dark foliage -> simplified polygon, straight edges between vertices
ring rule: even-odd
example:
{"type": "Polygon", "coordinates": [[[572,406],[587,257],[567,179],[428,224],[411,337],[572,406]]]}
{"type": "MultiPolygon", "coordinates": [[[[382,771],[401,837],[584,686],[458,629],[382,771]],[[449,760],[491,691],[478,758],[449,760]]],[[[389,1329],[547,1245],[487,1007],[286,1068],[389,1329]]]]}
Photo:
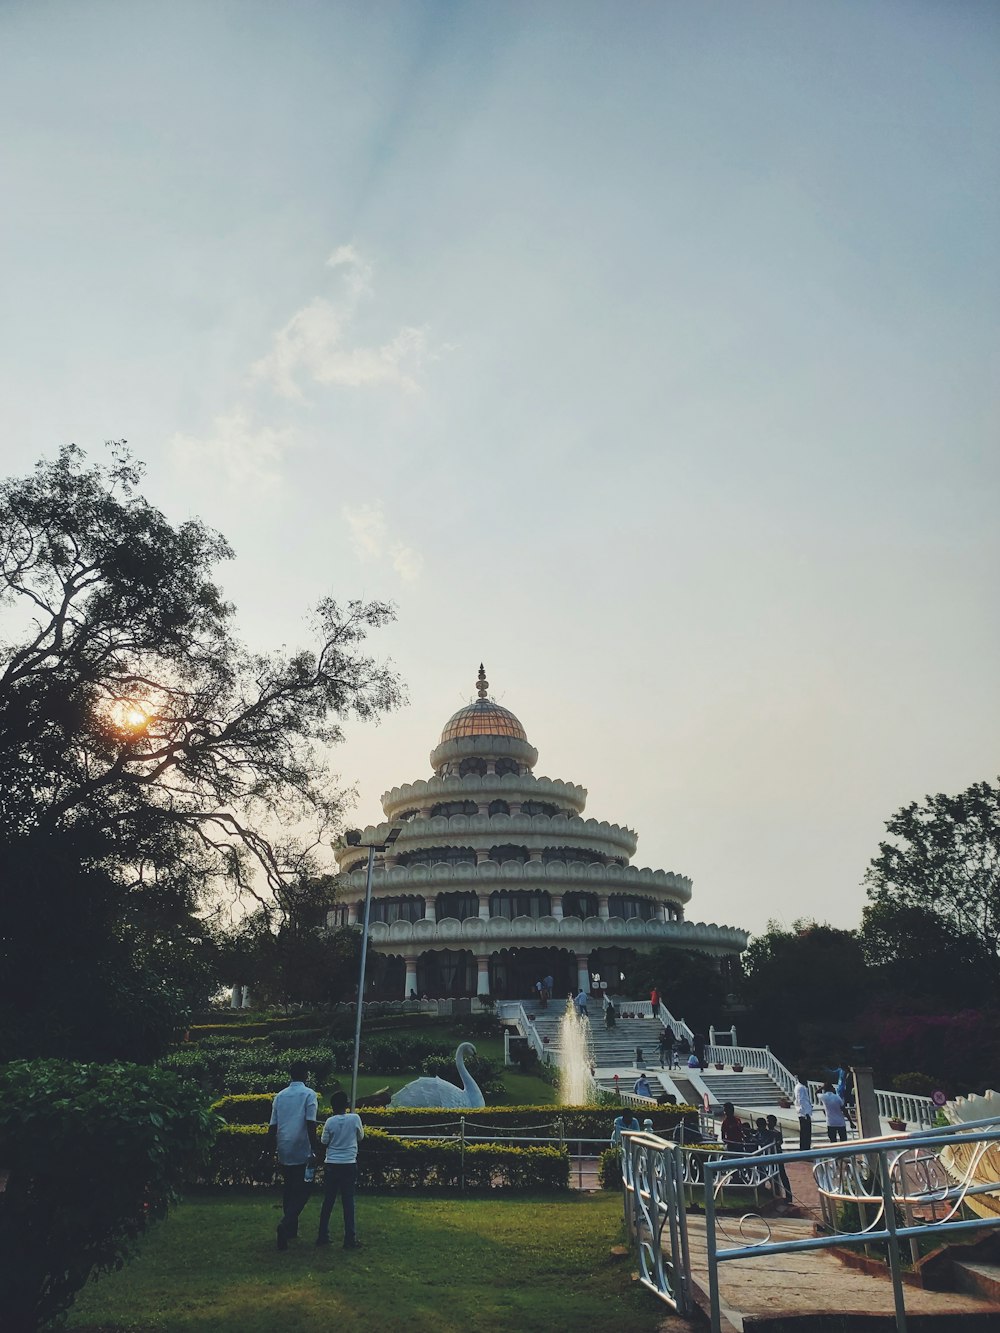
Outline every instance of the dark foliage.
{"type": "Polygon", "coordinates": [[[0,1071],[0,1162],[10,1172],[0,1203],[0,1323],[12,1333],[34,1329],[67,1309],[90,1275],[121,1267],[150,1223],[164,1215],[180,1181],[198,1171],[208,1155],[218,1122],[195,1088],[168,1072],[121,1065],[98,1066],[41,1061],[12,1064],[0,1071]]]}
{"type": "Polygon", "coordinates": [[[140,471],[121,449],[109,467],[90,467],[72,445],[27,477],[0,486],[0,598],[9,640],[0,646],[0,1014],[0,1055],[154,1056],[193,1008],[203,1008],[217,975],[213,941],[195,911],[220,884],[284,908],[316,870],[311,850],[339,815],[341,798],[326,765],[325,747],[340,740],[344,717],[375,718],[400,700],[396,678],[359,651],[366,633],[391,618],[383,604],[321,602],[313,616],[314,650],[266,655],[251,653],[233,636],[233,613],[214,580],[214,565],[232,554],[223,539],[193,519],[175,526],[135,491],[140,471]],[[295,842],[281,833],[293,824],[310,832],[295,842]]]}

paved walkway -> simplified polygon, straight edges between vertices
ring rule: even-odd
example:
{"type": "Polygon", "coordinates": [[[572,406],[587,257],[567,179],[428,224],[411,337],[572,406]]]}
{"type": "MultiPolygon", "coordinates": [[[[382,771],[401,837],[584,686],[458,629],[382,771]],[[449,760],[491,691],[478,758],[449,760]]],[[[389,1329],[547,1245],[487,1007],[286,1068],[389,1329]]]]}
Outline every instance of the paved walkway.
{"type": "MultiPolygon", "coordinates": [[[[799,1318],[829,1313],[847,1316],[886,1316],[894,1324],[893,1288],[888,1277],[875,1276],[847,1267],[828,1251],[818,1250],[723,1262],[719,1265],[721,1302],[731,1328],[741,1330],[764,1318],[799,1318]]],[[[733,1248],[769,1237],[773,1241],[804,1239],[814,1234],[811,1220],[798,1218],[728,1218],[721,1218],[716,1240],[719,1249],[733,1248]]],[[[991,1306],[974,1297],[956,1292],[936,1292],[905,1286],[905,1307],[908,1314],[949,1316],[979,1314],[1000,1328],[1000,1306],[991,1306]]],[[[688,1227],[693,1279],[702,1294],[699,1303],[708,1308],[708,1273],[704,1217],[688,1216],[688,1227]]]]}

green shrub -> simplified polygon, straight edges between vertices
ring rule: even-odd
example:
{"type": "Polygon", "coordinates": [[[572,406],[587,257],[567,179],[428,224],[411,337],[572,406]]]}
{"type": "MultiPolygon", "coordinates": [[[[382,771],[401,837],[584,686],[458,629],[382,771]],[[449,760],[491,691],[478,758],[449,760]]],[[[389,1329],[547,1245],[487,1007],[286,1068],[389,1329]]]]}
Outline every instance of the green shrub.
{"type": "MultiPolygon", "coordinates": [[[[471,1056],[465,1061],[467,1070],[478,1085],[485,1096],[497,1096],[505,1092],[500,1066],[494,1061],[486,1057],[476,1054],[471,1056]]],[[[436,1076],[460,1086],[457,1082],[457,1070],[453,1051],[440,1051],[424,1056],[421,1065],[421,1070],[424,1075],[432,1077],[436,1076]]]]}
{"type": "MultiPolygon", "coordinates": [[[[508,1132],[546,1127],[558,1136],[560,1123],[565,1139],[610,1139],[614,1120],[621,1108],[567,1107],[541,1106],[490,1106],[475,1109],[383,1107],[362,1108],[360,1114],[365,1124],[387,1129],[395,1127],[417,1127],[422,1124],[457,1120],[462,1115],[471,1133],[474,1127],[487,1127],[508,1132]]],[[[669,1136],[679,1121],[698,1116],[694,1107],[653,1108],[647,1118],[652,1120],[654,1133],[669,1136]]]]}
{"type": "Polygon", "coordinates": [[[941,1083],[928,1075],[918,1072],[910,1072],[896,1075],[892,1078],[891,1083],[893,1089],[901,1093],[929,1097],[941,1083]]]}
{"type": "MultiPolygon", "coordinates": [[[[238,1094],[223,1097],[212,1103],[211,1110],[229,1125],[268,1125],[273,1101],[273,1094],[238,1094]]],[[[340,1086],[338,1081],[334,1080],[332,1085],[327,1088],[327,1096],[320,1096],[318,1100],[318,1117],[321,1122],[331,1114],[328,1098],[328,1094],[340,1086]]]]}
{"type": "MultiPolygon", "coordinates": [[[[367,1132],[358,1160],[359,1188],[382,1189],[462,1188],[472,1189],[520,1191],[569,1189],[569,1154],[562,1148],[521,1148],[510,1145],[462,1145],[452,1140],[440,1141],[405,1140],[374,1129],[367,1132]]],[[[264,1125],[227,1125],[221,1130],[213,1148],[209,1166],[197,1176],[199,1183],[220,1187],[270,1186],[276,1183],[276,1165],[264,1125]]]]}
{"type": "Polygon", "coordinates": [[[621,1156],[618,1147],[608,1147],[601,1155],[599,1162],[599,1176],[601,1189],[622,1189],[621,1156]]]}
{"type": "Polygon", "coordinates": [[[15,1062],[0,1070],[0,1163],[11,1171],[0,1201],[0,1322],[13,1333],[35,1328],[66,1310],[90,1276],[123,1266],[149,1223],[164,1216],[180,1181],[205,1159],[219,1124],[196,1088],[169,1071],[122,1065],[87,1065],[56,1061],[15,1062]]]}

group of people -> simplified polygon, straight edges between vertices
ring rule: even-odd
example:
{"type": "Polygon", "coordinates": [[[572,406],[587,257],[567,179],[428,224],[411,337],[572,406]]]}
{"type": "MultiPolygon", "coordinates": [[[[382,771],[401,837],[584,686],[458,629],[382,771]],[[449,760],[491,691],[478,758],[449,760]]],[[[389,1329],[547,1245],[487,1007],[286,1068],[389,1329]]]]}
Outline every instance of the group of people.
{"type": "Polygon", "coordinates": [[[540,1008],[544,1009],[548,1007],[549,1000],[552,998],[555,983],[553,975],[547,975],[535,982],[534,987],[539,1003],[540,1008]]]}
{"type": "MultiPolygon", "coordinates": [[[[824,1084],[818,1096],[825,1113],[829,1142],[846,1141],[848,1124],[852,1122],[853,1099],[847,1068],[840,1068],[835,1071],[838,1075],[837,1087],[831,1081],[824,1084]]],[[[797,1075],[794,1091],[794,1107],[799,1120],[799,1148],[803,1151],[810,1150],[812,1139],[812,1116],[815,1108],[807,1085],[797,1075]]]]}
{"type": "Polygon", "coordinates": [[[289,1241],[297,1238],[300,1216],[309,1198],[317,1163],[324,1161],[324,1191],[316,1245],[329,1245],[329,1222],[338,1194],[341,1200],[344,1224],[344,1249],[360,1249],[355,1222],[355,1199],[358,1147],[365,1135],[360,1116],[348,1110],[349,1101],[345,1092],[338,1090],[331,1095],[331,1115],[318,1133],[318,1099],[316,1091],[306,1085],[307,1064],[297,1060],[289,1068],[290,1082],[273,1100],[268,1135],[269,1151],[276,1153],[283,1181],[282,1216],[277,1225],[277,1250],[287,1250],[289,1241]]]}

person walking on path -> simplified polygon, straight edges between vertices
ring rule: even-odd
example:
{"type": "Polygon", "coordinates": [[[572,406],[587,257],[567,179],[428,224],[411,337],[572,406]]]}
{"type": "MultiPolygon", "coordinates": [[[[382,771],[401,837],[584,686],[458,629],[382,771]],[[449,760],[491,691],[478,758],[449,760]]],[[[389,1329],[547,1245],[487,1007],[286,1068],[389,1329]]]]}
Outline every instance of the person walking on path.
{"type": "Polygon", "coordinates": [[[847,1130],[844,1101],[838,1094],[830,1083],[825,1083],[820,1094],[820,1099],[823,1104],[826,1115],[828,1137],[831,1142],[842,1141],[847,1142],[847,1130]]]}
{"type": "Polygon", "coordinates": [[[653,1092],[646,1073],[642,1073],[637,1079],[634,1085],[633,1092],[637,1095],[652,1098],[653,1092]]]}
{"type": "Polygon", "coordinates": [[[659,1046],[660,1066],[662,1070],[665,1066],[665,1062],[670,1058],[672,1045],[672,1032],[664,1025],[659,1036],[659,1046]]]}
{"type": "Polygon", "coordinates": [[[582,986],[574,1000],[578,1015],[581,1017],[588,1017],[588,998],[582,986]]]}
{"type": "Polygon", "coordinates": [[[348,1097],[344,1091],[339,1090],[330,1097],[332,1114],[326,1121],[321,1136],[322,1144],[326,1146],[324,1192],[316,1245],[329,1245],[328,1225],[330,1217],[339,1191],[341,1199],[344,1223],[344,1249],[357,1249],[361,1247],[356,1235],[355,1214],[355,1195],[357,1168],[358,1145],[364,1137],[364,1128],[360,1117],[355,1112],[348,1112],[348,1097]]]}
{"type": "Polygon", "coordinates": [[[808,1088],[797,1074],[794,1091],[794,1103],[799,1122],[799,1151],[807,1151],[811,1149],[812,1121],[813,1106],[808,1088]]]}
{"type": "Polygon", "coordinates": [[[277,1249],[286,1250],[290,1239],[297,1238],[299,1217],[308,1199],[310,1187],[305,1178],[307,1166],[315,1164],[321,1154],[317,1136],[317,1093],[304,1083],[309,1069],[304,1061],[294,1061],[289,1068],[290,1083],[274,1097],[268,1131],[268,1144],[272,1151],[276,1151],[283,1180],[283,1216],[277,1227],[277,1249]]]}
{"type": "Polygon", "coordinates": [[[728,1153],[744,1152],[743,1128],[742,1123],[735,1113],[734,1103],[726,1101],[723,1105],[724,1114],[720,1127],[720,1137],[728,1153]]]}
{"type": "MultiPolygon", "coordinates": [[[[765,1151],[772,1153],[781,1153],[783,1149],[783,1135],[776,1116],[769,1114],[765,1120],[767,1139],[765,1145],[765,1151]]],[[[785,1194],[786,1202],[792,1203],[792,1192],[788,1176],[784,1164],[779,1163],[777,1167],[780,1182],[785,1194]]]]}

